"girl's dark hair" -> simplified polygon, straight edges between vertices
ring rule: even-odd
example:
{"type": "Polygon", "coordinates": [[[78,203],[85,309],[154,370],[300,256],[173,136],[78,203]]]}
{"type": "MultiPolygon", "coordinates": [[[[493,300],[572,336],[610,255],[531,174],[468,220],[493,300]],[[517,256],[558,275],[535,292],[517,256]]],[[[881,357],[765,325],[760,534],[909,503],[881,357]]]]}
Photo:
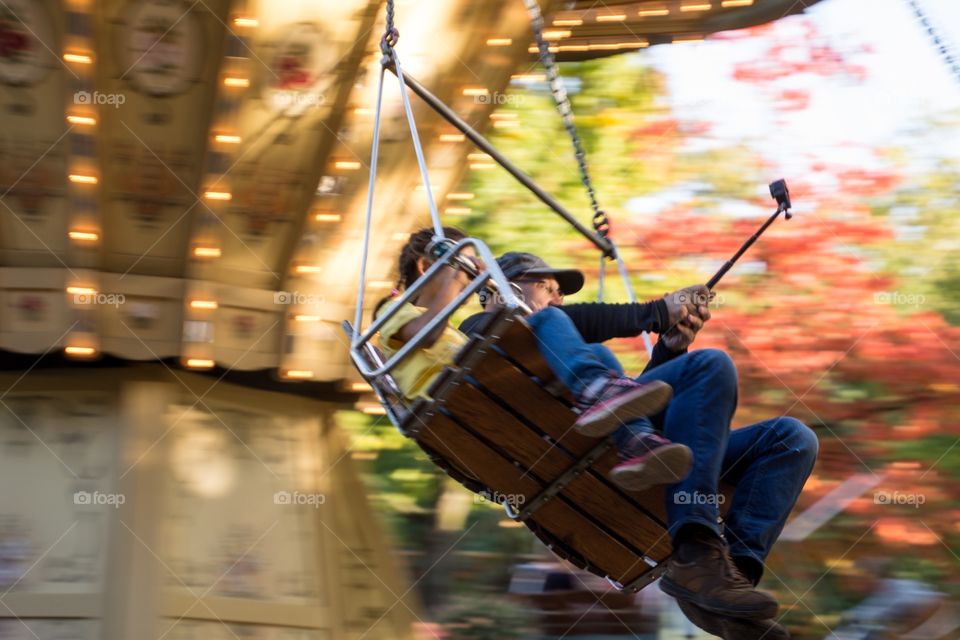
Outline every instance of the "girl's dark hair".
{"type": "MultiPolygon", "coordinates": [[[[434,229],[430,227],[421,229],[411,235],[407,243],[401,251],[398,261],[398,268],[399,276],[393,292],[379,301],[374,310],[374,317],[376,317],[381,308],[389,301],[411,286],[420,276],[418,264],[418,260],[426,255],[426,249],[434,237],[434,229]]],[[[448,239],[457,242],[467,237],[466,232],[454,227],[443,227],[443,234],[448,239]]]]}

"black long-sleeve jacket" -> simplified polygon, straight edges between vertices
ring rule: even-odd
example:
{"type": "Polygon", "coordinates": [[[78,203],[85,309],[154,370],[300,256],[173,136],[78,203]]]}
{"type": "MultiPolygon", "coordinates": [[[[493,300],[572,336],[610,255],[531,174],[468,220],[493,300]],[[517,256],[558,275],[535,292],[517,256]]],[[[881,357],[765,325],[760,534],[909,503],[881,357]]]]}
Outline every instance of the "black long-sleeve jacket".
{"type": "MultiPolygon", "coordinates": [[[[557,307],[569,316],[586,342],[591,343],[601,343],[613,338],[628,337],[635,337],[644,331],[659,333],[669,327],[668,311],[665,300],[659,299],[651,302],[618,304],[600,303],[586,303],[563,305],[557,307]]],[[[659,340],[654,347],[652,357],[643,371],[648,371],[686,352],[673,352],[659,340]]],[[[489,313],[484,312],[467,318],[460,326],[461,331],[469,335],[473,330],[482,325],[489,313]]]]}

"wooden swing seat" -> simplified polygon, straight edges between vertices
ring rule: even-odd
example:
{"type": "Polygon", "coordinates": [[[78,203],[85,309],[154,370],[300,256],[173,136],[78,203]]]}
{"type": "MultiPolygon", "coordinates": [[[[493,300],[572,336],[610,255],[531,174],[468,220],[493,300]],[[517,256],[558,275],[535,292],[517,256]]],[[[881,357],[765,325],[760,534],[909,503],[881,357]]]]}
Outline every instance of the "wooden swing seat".
{"type": "Polygon", "coordinates": [[[514,508],[513,516],[521,521],[558,556],[633,593],[660,576],[671,553],[663,487],[640,493],[624,491],[608,479],[608,472],[619,460],[611,438],[595,439],[579,435],[572,428],[577,416],[571,408],[568,392],[559,385],[539,352],[529,326],[518,312],[503,310],[493,313],[428,390],[429,399],[419,398],[406,408],[381,394],[402,432],[416,441],[437,465],[470,490],[498,501],[507,500],[514,508]]]}

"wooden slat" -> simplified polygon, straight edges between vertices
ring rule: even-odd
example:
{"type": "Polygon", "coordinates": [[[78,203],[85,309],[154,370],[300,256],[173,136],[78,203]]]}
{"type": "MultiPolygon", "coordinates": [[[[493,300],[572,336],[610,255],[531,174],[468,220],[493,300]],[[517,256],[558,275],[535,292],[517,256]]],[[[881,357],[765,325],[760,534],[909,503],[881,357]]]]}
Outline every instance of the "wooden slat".
{"type": "MultiPolygon", "coordinates": [[[[574,419],[572,411],[564,407],[565,411],[553,407],[548,411],[539,411],[540,406],[546,406],[546,399],[554,396],[503,358],[498,358],[496,354],[491,354],[471,368],[471,374],[504,398],[519,397],[521,401],[509,403],[513,409],[538,426],[568,449],[579,455],[586,453],[594,441],[573,432],[570,428],[574,419]]],[[[524,367],[531,371],[549,369],[536,346],[536,340],[528,324],[516,321],[498,344],[513,360],[522,361],[524,367]]],[[[665,487],[656,487],[643,493],[624,492],[630,500],[640,505],[663,522],[667,522],[665,487]]],[[[619,461],[616,452],[611,450],[602,456],[591,468],[604,477],[619,461]]],[[[721,481],[719,491],[727,497],[720,509],[724,516],[731,505],[735,486],[721,481]]]]}
{"type": "MultiPolygon", "coordinates": [[[[446,397],[447,408],[457,419],[496,444],[531,473],[548,482],[560,476],[576,462],[577,458],[548,443],[514,416],[499,406],[472,385],[462,383],[446,397]]],[[[657,560],[661,560],[669,556],[671,549],[664,527],[637,509],[632,507],[610,486],[592,474],[583,473],[567,485],[562,493],[599,522],[644,553],[657,560]]],[[[556,400],[549,398],[549,404],[559,404],[556,400]]]]}
{"type": "MultiPolygon", "coordinates": [[[[635,554],[596,525],[585,518],[561,499],[548,501],[531,519],[567,545],[584,553],[597,568],[624,583],[645,572],[648,567],[641,561],[637,563],[635,554]]],[[[505,494],[521,495],[532,500],[543,488],[542,484],[505,459],[480,440],[439,412],[431,417],[417,435],[417,439],[441,454],[451,455],[455,452],[470,452],[472,465],[478,479],[492,489],[505,494]]]]}
{"type": "MultiPolygon", "coordinates": [[[[488,389],[508,404],[518,414],[541,429],[578,457],[583,456],[596,444],[596,440],[577,433],[571,428],[577,416],[540,386],[496,353],[491,353],[471,368],[471,374],[488,389]]],[[[667,521],[664,492],[662,486],[643,493],[621,492],[621,499],[631,501],[641,506],[663,523],[667,521]]],[[[619,462],[615,449],[604,454],[592,467],[599,477],[606,478],[611,468],[619,462]]]]}

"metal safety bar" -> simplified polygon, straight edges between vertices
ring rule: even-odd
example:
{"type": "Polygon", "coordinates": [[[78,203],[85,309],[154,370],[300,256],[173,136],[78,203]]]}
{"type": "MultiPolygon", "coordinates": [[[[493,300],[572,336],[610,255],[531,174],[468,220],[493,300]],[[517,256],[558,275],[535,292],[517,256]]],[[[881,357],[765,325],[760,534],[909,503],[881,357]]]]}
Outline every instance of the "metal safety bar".
{"type": "Polygon", "coordinates": [[[465,238],[451,247],[433,263],[430,268],[360,335],[356,336],[351,346],[351,359],[364,378],[375,378],[388,373],[420,346],[425,337],[450,318],[470,297],[484,287],[495,289],[499,294],[500,302],[509,309],[515,309],[527,314],[531,313],[529,307],[516,295],[488,247],[480,240],[473,238],[465,238]],[[469,267],[474,273],[469,274],[473,279],[465,289],[396,353],[378,366],[371,366],[364,356],[364,349],[373,337],[399,310],[405,303],[416,298],[421,290],[442,269],[447,266],[465,270],[469,267]],[[471,262],[458,256],[467,247],[473,247],[486,265],[485,271],[477,273],[471,262]]]}

